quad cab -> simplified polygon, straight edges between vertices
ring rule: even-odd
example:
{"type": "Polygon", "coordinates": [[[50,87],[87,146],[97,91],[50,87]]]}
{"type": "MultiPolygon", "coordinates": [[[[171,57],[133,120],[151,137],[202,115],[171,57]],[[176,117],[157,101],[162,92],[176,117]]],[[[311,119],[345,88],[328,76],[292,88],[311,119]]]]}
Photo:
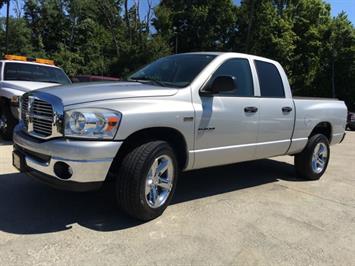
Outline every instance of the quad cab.
{"type": "Polygon", "coordinates": [[[114,181],[118,205],[129,214],[142,220],[151,220],[162,214],[172,199],[180,172],[290,154],[295,157],[295,168],[299,178],[318,180],[327,169],[330,156],[330,146],[341,142],[345,135],[347,109],[344,102],[334,99],[293,98],[287,77],[281,65],[273,60],[245,54],[204,52],[173,55],[158,60],[136,72],[126,81],[118,82],[83,84],[48,88],[26,93],[21,100],[21,120],[14,133],[14,144],[13,163],[18,169],[48,184],[58,188],[81,191],[100,188],[105,181],[114,181]]]}

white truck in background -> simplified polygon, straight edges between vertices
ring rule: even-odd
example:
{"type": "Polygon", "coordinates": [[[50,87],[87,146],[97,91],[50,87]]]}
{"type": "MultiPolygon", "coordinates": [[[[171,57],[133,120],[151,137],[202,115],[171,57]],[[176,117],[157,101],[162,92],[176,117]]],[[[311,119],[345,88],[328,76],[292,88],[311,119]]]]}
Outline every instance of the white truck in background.
{"type": "Polygon", "coordinates": [[[54,62],[52,60],[36,58],[30,58],[22,56],[12,55],[5,55],[4,60],[0,60],[0,136],[6,140],[11,140],[13,130],[18,121],[18,117],[19,97],[26,92],[42,88],[67,84],[71,84],[70,80],[61,68],[54,66],[54,62]]]}

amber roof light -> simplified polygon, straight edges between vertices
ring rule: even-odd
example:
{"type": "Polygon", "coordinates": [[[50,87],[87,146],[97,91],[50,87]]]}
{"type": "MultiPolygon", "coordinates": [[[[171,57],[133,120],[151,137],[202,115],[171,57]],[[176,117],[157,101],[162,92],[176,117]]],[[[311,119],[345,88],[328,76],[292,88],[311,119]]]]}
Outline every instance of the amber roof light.
{"type": "Polygon", "coordinates": [[[24,56],[12,55],[8,55],[8,54],[4,56],[4,59],[8,60],[21,61],[34,62],[44,64],[50,65],[54,65],[54,61],[49,59],[37,58],[31,58],[24,56]]]}

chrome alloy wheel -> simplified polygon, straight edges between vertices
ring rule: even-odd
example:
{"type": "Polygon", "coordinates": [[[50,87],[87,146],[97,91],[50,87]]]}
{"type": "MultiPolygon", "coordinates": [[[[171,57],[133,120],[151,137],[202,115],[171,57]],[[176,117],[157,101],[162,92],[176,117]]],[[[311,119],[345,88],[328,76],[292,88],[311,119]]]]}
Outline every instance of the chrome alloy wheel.
{"type": "Polygon", "coordinates": [[[327,146],[323,143],[318,143],[315,147],[312,157],[312,169],[314,173],[318,174],[322,172],[326,166],[328,158],[328,151],[327,146]]]}
{"type": "Polygon", "coordinates": [[[174,168],[172,159],[167,155],[162,155],[155,159],[150,169],[146,178],[145,191],[145,198],[148,205],[152,208],[159,208],[165,203],[169,196],[172,189],[174,176],[174,168]]]}

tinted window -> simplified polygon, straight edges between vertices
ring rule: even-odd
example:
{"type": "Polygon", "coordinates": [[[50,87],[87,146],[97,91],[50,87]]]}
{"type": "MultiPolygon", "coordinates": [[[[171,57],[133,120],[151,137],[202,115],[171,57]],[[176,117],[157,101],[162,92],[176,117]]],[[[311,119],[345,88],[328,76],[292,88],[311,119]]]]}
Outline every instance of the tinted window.
{"type": "Polygon", "coordinates": [[[255,63],[259,80],[259,83],[262,97],[276,97],[280,98],[281,97],[285,97],[283,84],[278,70],[275,65],[266,62],[260,61],[255,61],[255,63]]]}
{"type": "Polygon", "coordinates": [[[162,58],[148,65],[135,73],[129,77],[130,80],[147,81],[158,81],[158,84],[165,86],[184,87],[190,84],[194,79],[202,70],[206,66],[215,58],[215,55],[203,54],[182,54],[180,55],[175,55],[162,58]]]}
{"type": "Polygon", "coordinates": [[[236,84],[237,89],[233,91],[220,93],[220,94],[224,94],[238,96],[253,96],[254,94],[253,83],[252,76],[248,60],[246,59],[230,59],[222,64],[216,71],[211,78],[211,83],[217,76],[232,76],[236,78],[236,84]]]}
{"type": "Polygon", "coordinates": [[[18,63],[14,63],[10,62],[5,64],[4,76],[4,80],[32,81],[35,82],[45,82],[63,84],[67,84],[71,82],[61,69],[53,67],[33,64],[18,63]]]}
{"type": "Polygon", "coordinates": [[[2,78],[2,62],[0,62],[0,81],[2,78]]]}

